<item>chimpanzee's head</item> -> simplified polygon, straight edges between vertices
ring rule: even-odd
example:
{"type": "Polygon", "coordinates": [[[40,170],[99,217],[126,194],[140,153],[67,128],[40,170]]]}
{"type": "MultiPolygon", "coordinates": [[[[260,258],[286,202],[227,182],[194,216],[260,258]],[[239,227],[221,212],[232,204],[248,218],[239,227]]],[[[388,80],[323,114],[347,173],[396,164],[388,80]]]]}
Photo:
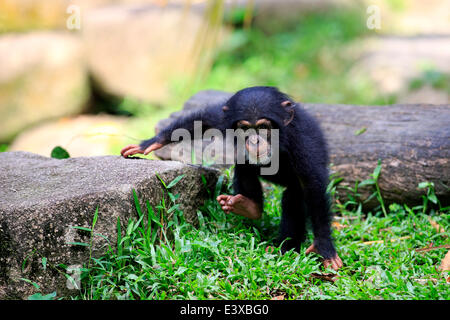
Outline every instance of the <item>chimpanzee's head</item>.
{"type": "Polygon", "coordinates": [[[244,133],[245,145],[245,154],[246,160],[251,160],[256,164],[267,164],[271,161],[272,147],[270,141],[273,128],[278,130],[288,125],[294,118],[294,103],[291,98],[274,87],[251,87],[239,91],[230,98],[223,107],[224,117],[225,124],[227,128],[236,129],[241,129],[241,131],[237,130],[237,133],[244,133]]]}

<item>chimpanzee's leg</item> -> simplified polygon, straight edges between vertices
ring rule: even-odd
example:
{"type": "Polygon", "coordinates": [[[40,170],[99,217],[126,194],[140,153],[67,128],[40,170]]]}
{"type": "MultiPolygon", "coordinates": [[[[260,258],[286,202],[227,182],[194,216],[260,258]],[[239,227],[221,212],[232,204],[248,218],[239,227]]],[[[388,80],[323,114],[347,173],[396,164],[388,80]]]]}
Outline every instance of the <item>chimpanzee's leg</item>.
{"type": "Polygon", "coordinates": [[[324,174],[316,174],[312,181],[310,176],[309,182],[305,188],[305,194],[308,213],[311,217],[314,236],[314,242],[306,251],[306,253],[315,252],[321,255],[324,259],[324,266],[327,267],[331,265],[335,270],[339,269],[343,265],[341,260],[337,254],[331,237],[331,226],[330,199],[326,192],[326,184],[329,178],[324,174]]]}
{"type": "Polygon", "coordinates": [[[280,233],[279,242],[283,242],[281,249],[283,253],[293,248],[298,252],[300,248],[300,244],[305,240],[305,207],[303,191],[301,189],[299,185],[291,185],[284,191],[282,199],[282,215],[280,227],[280,233]]]}
{"type": "Polygon", "coordinates": [[[257,168],[244,165],[235,165],[233,182],[234,196],[228,195],[220,195],[217,199],[223,210],[227,213],[231,212],[253,219],[258,219],[261,217],[263,205],[263,194],[260,182],[258,177],[259,169],[257,168]]]}

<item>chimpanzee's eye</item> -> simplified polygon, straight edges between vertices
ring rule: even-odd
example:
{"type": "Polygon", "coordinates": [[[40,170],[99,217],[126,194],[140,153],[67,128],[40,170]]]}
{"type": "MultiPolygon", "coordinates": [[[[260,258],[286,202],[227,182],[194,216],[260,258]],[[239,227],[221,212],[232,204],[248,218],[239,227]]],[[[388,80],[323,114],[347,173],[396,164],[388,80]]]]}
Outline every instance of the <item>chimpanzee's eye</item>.
{"type": "Polygon", "coordinates": [[[260,118],[256,123],[256,125],[257,129],[261,129],[270,130],[272,125],[270,121],[270,120],[264,118],[260,118]]]}
{"type": "Polygon", "coordinates": [[[239,123],[238,124],[238,128],[243,130],[246,131],[250,129],[250,125],[249,123],[245,121],[244,123],[244,121],[239,123]]]}
{"type": "Polygon", "coordinates": [[[271,129],[271,123],[269,122],[263,122],[265,123],[261,123],[258,127],[258,129],[262,129],[269,130],[271,129]]]}

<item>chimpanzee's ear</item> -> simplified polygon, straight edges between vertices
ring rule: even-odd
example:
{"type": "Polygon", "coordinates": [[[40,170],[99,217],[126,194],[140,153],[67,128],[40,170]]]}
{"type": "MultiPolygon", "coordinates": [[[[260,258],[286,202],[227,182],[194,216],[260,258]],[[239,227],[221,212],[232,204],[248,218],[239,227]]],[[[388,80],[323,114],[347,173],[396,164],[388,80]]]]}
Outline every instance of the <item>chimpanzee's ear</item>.
{"type": "Polygon", "coordinates": [[[288,100],[281,102],[281,106],[289,113],[289,117],[283,120],[285,126],[287,126],[293,119],[295,114],[294,107],[295,104],[292,102],[288,100]]]}
{"type": "Polygon", "coordinates": [[[223,112],[225,112],[229,110],[229,107],[227,106],[223,106],[222,108],[223,112]]]}

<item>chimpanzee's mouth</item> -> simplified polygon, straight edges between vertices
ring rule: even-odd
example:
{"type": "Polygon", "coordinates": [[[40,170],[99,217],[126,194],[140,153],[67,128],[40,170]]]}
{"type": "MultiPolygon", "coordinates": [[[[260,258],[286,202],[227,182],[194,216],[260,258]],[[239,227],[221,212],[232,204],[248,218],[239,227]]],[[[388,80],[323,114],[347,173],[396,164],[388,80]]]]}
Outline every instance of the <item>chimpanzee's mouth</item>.
{"type": "Polygon", "coordinates": [[[271,161],[271,152],[267,152],[264,154],[259,156],[258,159],[258,164],[260,164],[265,165],[270,163],[271,161]]]}
{"type": "Polygon", "coordinates": [[[265,150],[267,151],[262,154],[258,154],[256,157],[254,154],[248,154],[248,158],[247,159],[248,163],[258,165],[266,165],[270,163],[271,161],[271,151],[269,150],[265,150]]]}

